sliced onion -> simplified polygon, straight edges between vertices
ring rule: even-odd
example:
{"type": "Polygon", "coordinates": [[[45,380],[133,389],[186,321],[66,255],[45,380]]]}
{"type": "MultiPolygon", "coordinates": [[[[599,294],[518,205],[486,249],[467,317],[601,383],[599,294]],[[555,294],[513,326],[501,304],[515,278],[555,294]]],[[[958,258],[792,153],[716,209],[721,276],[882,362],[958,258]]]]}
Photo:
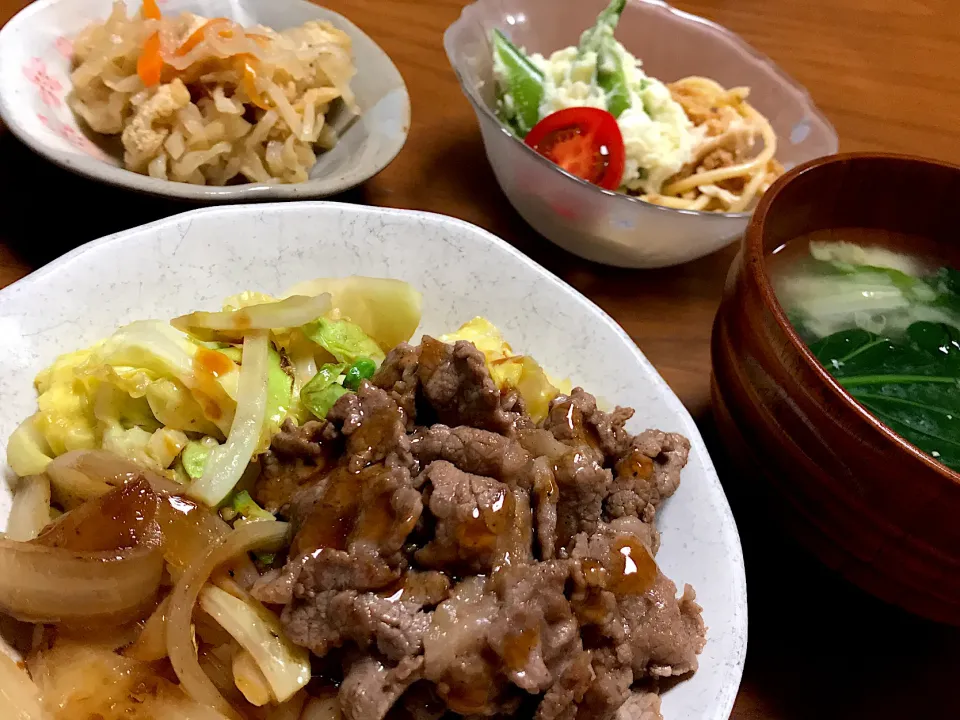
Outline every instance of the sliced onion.
{"type": "Polygon", "coordinates": [[[53,498],[68,510],[101,496],[110,490],[140,477],[146,478],[155,492],[163,494],[182,492],[182,486],[156,473],[118,455],[102,450],[77,450],[64,453],[49,463],[45,471],[51,482],[53,498]]]}
{"type": "Polygon", "coordinates": [[[188,494],[211,507],[215,507],[224,500],[238,482],[255,454],[261,436],[265,418],[268,392],[269,350],[268,333],[260,331],[250,333],[244,337],[242,360],[238,383],[237,408],[227,439],[224,444],[212,449],[206,463],[203,475],[191,484],[188,494]]]}
{"type": "Polygon", "coordinates": [[[4,535],[10,540],[21,541],[27,541],[36,537],[50,521],[50,498],[51,494],[49,479],[44,475],[33,475],[21,479],[13,500],[4,535]]]}
{"type": "Polygon", "coordinates": [[[136,641],[124,650],[122,654],[132,659],[147,662],[151,662],[163,659],[167,656],[166,635],[166,617],[169,607],[169,596],[162,600],[153,613],[147,620],[136,641]]]}
{"type": "MultiPolygon", "coordinates": [[[[343,716],[340,708],[339,697],[335,690],[322,695],[310,698],[304,708],[299,720],[342,720],[343,716]]],[[[270,720],[274,720],[271,716],[270,720]]]]}
{"type": "Polygon", "coordinates": [[[164,539],[164,556],[166,561],[176,569],[183,570],[194,564],[205,555],[209,548],[222,540],[230,531],[230,527],[215,512],[187,498],[176,496],[170,496],[163,499],[158,509],[157,517],[164,539]]]}
{"type": "Polygon", "coordinates": [[[35,540],[35,544],[84,552],[113,551],[142,544],[158,545],[160,536],[156,518],[160,498],[141,477],[101,496],[63,515],[54,522],[35,540]]]}
{"type": "Polygon", "coordinates": [[[232,671],[235,684],[249,703],[260,708],[273,700],[269,683],[253,657],[248,651],[241,649],[234,655],[232,663],[232,671]]]}
{"type": "Polygon", "coordinates": [[[0,706],[4,711],[4,716],[18,720],[47,720],[49,716],[43,708],[38,688],[26,671],[0,649],[0,706]]]}
{"type": "MultiPolygon", "coordinates": [[[[307,684],[311,676],[308,650],[293,645],[284,635],[278,619],[255,600],[245,601],[217,587],[208,584],[200,593],[199,600],[201,607],[226,629],[255,662],[269,686],[269,691],[278,702],[286,701],[307,684]]],[[[261,705],[245,689],[241,688],[248,700],[254,704],[261,705]]],[[[249,678],[252,685],[256,685],[255,678],[249,678]]]]}
{"type": "Polygon", "coordinates": [[[0,611],[26,622],[92,625],[109,622],[120,623],[143,617],[154,604],[161,577],[163,561],[158,543],[111,551],[81,552],[35,544],[0,540],[0,611]]]}
{"type": "Polygon", "coordinates": [[[209,548],[206,554],[184,572],[171,594],[170,611],[167,617],[167,649],[169,658],[184,691],[198,703],[209,705],[234,720],[238,717],[236,711],[230,706],[210,679],[201,668],[196,654],[191,626],[192,615],[200,592],[209,577],[217,567],[243,553],[253,550],[275,551],[281,549],[288,539],[289,524],[280,522],[247,523],[234,530],[209,548]]]}
{"type": "Polygon", "coordinates": [[[177,317],[170,322],[173,326],[203,340],[227,339],[236,340],[246,335],[251,331],[298,327],[313,321],[322,316],[331,309],[331,301],[328,292],[313,296],[295,295],[279,301],[252,305],[235,311],[207,312],[200,311],[177,317]]]}
{"type": "Polygon", "coordinates": [[[298,720],[302,717],[306,717],[306,705],[309,697],[305,691],[300,691],[286,702],[271,708],[266,715],[266,720],[298,720]]]}

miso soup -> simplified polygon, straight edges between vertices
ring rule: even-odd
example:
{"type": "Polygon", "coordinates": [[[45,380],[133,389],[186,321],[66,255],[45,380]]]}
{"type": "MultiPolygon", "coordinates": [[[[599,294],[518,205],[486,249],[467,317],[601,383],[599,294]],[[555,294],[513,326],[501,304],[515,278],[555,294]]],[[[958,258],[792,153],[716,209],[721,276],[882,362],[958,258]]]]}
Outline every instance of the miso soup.
{"type": "Polygon", "coordinates": [[[912,444],[951,468],[960,471],[960,272],[939,263],[924,251],[930,247],[925,240],[883,231],[852,228],[817,232],[796,239],[779,248],[767,260],[777,298],[797,332],[829,373],[872,414],[912,444]]]}

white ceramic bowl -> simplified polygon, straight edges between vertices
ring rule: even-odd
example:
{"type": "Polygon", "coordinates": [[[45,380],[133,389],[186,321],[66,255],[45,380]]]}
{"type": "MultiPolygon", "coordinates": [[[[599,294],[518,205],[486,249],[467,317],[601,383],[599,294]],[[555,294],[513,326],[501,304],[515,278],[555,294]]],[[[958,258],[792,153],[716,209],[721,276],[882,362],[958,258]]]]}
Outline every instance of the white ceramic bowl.
{"type": "MultiPolygon", "coordinates": [[[[108,17],[113,0],[38,0],[19,13],[0,32],[0,115],[11,131],[33,150],[61,166],[94,179],[148,193],[204,202],[224,202],[325,197],[361,184],[385,168],[401,150],[410,127],[410,101],[403,79],[386,53],[350,21],[336,13],[303,0],[157,0],[166,15],[189,11],[209,17],[228,17],[244,25],[261,24],[281,31],[313,20],[327,20],[351,36],[355,63],[358,71],[352,83],[362,115],[347,127],[348,114],[343,112],[333,127],[346,126],[335,149],[320,155],[306,183],[278,185],[247,184],[224,187],[198,186],[148,177],[123,169],[115,138],[104,138],[84,129],[64,101],[70,89],[71,38],[91,22],[108,17]]],[[[130,9],[138,7],[138,0],[129,0],[130,9]]]]}
{"type": "MultiPolygon", "coordinates": [[[[674,265],[700,258],[735,241],[745,229],[751,213],[708,213],[669,209],[591,185],[568,174],[523,144],[497,118],[489,36],[494,27],[504,30],[516,44],[543,54],[577,43],[580,33],[592,24],[608,0],[480,0],[468,6],[444,36],[446,51],[464,92],[476,111],[489,162],[508,200],[534,229],[566,250],[590,260],[623,267],[652,268],[674,265]]],[[[643,62],[646,73],[667,82],[691,75],[709,76],[727,87],[750,86],[750,102],[769,119],[778,136],[778,158],[788,167],[838,151],[837,135],[827,119],[816,109],[808,93],[772,62],[728,30],[705,19],[676,10],[660,0],[628,0],[616,37],[643,62]]]]}
{"type": "MultiPolygon", "coordinates": [[[[424,292],[422,332],[447,332],[479,314],[499,326],[515,349],[530,353],[558,377],[567,376],[602,398],[638,409],[630,427],[635,432],[649,426],[684,433],[693,447],[679,490],[660,512],[662,546],[656,561],[677,584],[693,583],[704,611],[709,637],[696,675],[673,686],[664,696],[663,710],[666,720],[726,720],[732,707],[742,673],[747,637],[746,591],[742,553],[735,523],[700,434],[687,411],[622,329],[592,302],[499,239],[463,221],[426,213],[314,202],[213,208],[183,214],[86,244],[0,292],[0,467],[5,468],[5,441],[17,424],[37,408],[32,378],[58,354],[89,345],[125,323],[142,318],[169,318],[194,309],[217,309],[224,297],[245,289],[277,293],[300,281],[319,276],[359,274],[399,278],[411,282],[424,292]]],[[[9,491],[0,482],[0,519],[9,511],[9,491]]]]}

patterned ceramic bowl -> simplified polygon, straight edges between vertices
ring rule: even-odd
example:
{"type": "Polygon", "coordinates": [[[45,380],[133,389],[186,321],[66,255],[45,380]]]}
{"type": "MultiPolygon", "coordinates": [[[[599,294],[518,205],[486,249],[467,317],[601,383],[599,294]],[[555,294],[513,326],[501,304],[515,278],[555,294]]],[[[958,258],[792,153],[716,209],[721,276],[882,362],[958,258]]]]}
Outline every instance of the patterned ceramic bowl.
{"type": "MultiPolygon", "coordinates": [[[[494,27],[504,30],[514,42],[532,52],[548,53],[577,42],[581,30],[592,25],[605,0],[555,0],[549,3],[532,0],[480,0],[467,7],[445,34],[445,48],[465,94],[476,111],[488,157],[501,187],[514,207],[537,231],[565,249],[589,260],[625,267],[648,268],[675,265],[701,257],[732,243],[745,229],[751,213],[711,213],[669,209],[593,186],[569,175],[518,141],[496,117],[489,36],[494,27]]],[[[629,0],[616,35],[626,48],[642,59],[647,73],[667,82],[691,75],[707,75],[727,87],[750,86],[750,102],[769,119],[778,136],[778,157],[788,168],[811,159],[836,152],[838,145],[834,129],[813,103],[807,92],[766,58],[733,33],[705,19],[676,10],[659,0],[629,0]]]]}
{"type": "Polygon", "coordinates": [[[292,28],[311,20],[327,20],[351,36],[357,73],[352,83],[362,115],[342,132],[336,148],[319,156],[307,182],[287,185],[247,184],[223,187],[197,186],[149,177],[125,170],[115,146],[82,127],[64,99],[70,90],[72,38],[90,22],[108,17],[112,0],[38,0],[14,17],[0,32],[0,115],[13,133],[36,152],[70,170],[98,180],[144,192],[199,201],[218,202],[325,197],[359,185],[385,168],[398,154],[406,139],[410,123],[410,101],[403,79],[387,54],[346,18],[305,1],[257,2],[250,0],[157,0],[166,15],[188,10],[209,17],[228,17],[245,25],[260,24],[277,29],[292,28]]]}

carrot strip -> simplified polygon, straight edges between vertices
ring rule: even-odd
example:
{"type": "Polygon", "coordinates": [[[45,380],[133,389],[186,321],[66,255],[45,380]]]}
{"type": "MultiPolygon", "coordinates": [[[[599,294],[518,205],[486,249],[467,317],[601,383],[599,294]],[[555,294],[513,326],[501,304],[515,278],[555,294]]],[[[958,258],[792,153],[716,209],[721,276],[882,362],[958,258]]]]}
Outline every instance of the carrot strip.
{"type": "Polygon", "coordinates": [[[147,40],[137,62],[137,74],[147,88],[157,85],[160,81],[164,63],[161,54],[161,46],[159,33],[154,32],[147,40]]]}
{"type": "Polygon", "coordinates": [[[242,76],[241,85],[253,104],[263,109],[268,109],[269,105],[263,97],[256,86],[257,72],[255,62],[255,58],[248,54],[240,54],[234,57],[235,66],[237,71],[242,76]]]}
{"type": "Polygon", "coordinates": [[[143,0],[142,5],[142,13],[144,18],[158,20],[163,16],[156,0],[143,0]]]}
{"type": "MultiPolygon", "coordinates": [[[[209,28],[218,25],[232,22],[226,18],[220,17],[211,19],[205,23],[195,31],[179,46],[175,52],[175,56],[181,57],[187,54],[197,46],[205,39],[206,31],[209,28]]],[[[223,38],[227,38],[232,37],[232,29],[226,28],[217,33],[223,38]]]]}

